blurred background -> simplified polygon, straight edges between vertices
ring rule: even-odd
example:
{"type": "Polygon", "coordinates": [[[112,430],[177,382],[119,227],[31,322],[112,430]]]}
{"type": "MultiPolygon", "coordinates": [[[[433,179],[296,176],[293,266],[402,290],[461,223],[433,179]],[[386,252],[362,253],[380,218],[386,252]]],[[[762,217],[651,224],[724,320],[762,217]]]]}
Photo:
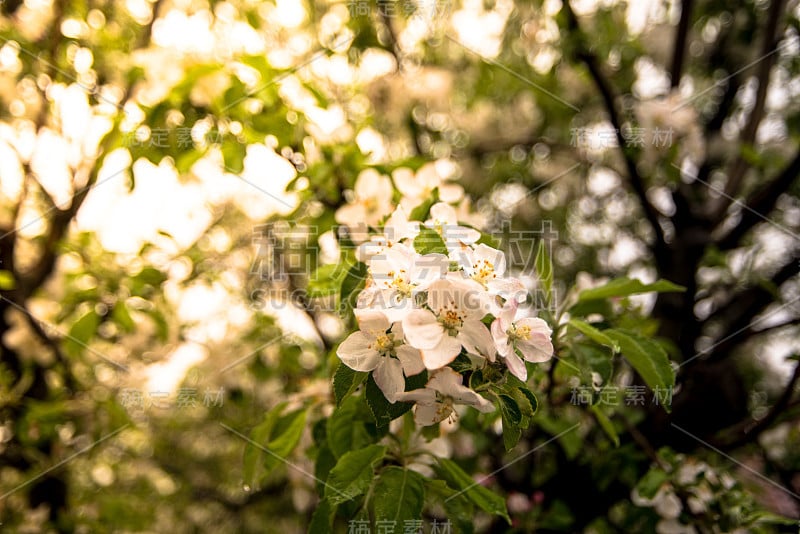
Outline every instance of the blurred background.
{"type": "MultiPolygon", "coordinates": [[[[392,177],[409,209],[449,189],[462,220],[498,237],[516,274],[531,277],[534,246],[546,239],[553,261],[557,304],[567,302],[574,291],[616,276],[676,282],[688,291],[631,299],[629,316],[667,346],[678,371],[671,415],[651,403],[611,407],[622,444],[615,448],[573,393],[597,377],[576,376],[554,364],[535,377],[542,414],[515,455],[542,444],[576,421],[588,421],[578,434],[548,444],[492,481],[507,499],[518,532],[645,531],[657,524],[650,503],[632,502],[631,491],[663,446],[676,464],[713,465],[740,489],[717,497],[718,512],[696,512],[697,532],[735,531],[721,517],[732,510],[743,516],[752,502],[772,514],[800,517],[798,363],[800,188],[800,6],[792,0],[576,0],[218,1],[188,0],[0,0],[0,531],[15,532],[303,532],[316,505],[313,425],[304,427],[290,461],[252,484],[241,469],[249,431],[279,402],[313,407],[311,420],[330,414],[333,351],[350,326],[323,297],[326,287],[310,274],[338,258],[336,210],[359,199],[355,180],[367,167],[392,177]]],[[[442,437],[440,454],[466,459],[476,472],[487,473],[510,459],[490,433],[482,437],[465,420],[464,429],[442,437]]],[[[479,516],[475,529],[501,532],[509,528],[479,516]]]]}

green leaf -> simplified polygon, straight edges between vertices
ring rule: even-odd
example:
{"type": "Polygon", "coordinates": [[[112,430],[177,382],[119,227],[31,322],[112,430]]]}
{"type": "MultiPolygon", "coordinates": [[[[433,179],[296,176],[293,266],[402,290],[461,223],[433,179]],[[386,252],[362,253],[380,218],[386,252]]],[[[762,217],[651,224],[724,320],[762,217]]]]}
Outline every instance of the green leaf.
{"type": "Polygon", "coordinates": [[[282,417],[276,422],[272,438],[266,448],[274,454],[265,453],[264,464],[267,473],[279,465],[285,462],[285,458],[289,456],[299,442],[305,427],[306,413],[306,409],[299,409],[288,414],[282,417]]]}
{"type": "Polygon", "coordinates": [[[520,427],[511,424],[507,419],[505,415],[502,416],[503,432],[503,443],[506,451],[511,451],[518,443],[522,435],[522,431],[520,427]]]}
{"type": "Polygon", "coordinates": [[[499,403],[499,408],[504,419],[505,422],[506,418],[512,425],[518,425],[523,417],[518,404],[511,396],[504,394],[498,395],[499,403]]]}
{"type": "MultiPolygon", "coordinates": [[[[675,375],[665,350],[657,343],[631,332],[611,329],[605,331],[607,335],[619,344],[622,354],[652,390],[673,388],[675,379],[675,375]]],[[[666,410],[670,408],[665,405],[666,410]]]]}
{"type": "Polygon", "coordinates": [[[579,374],[585,384],[592,384],[592,372],[598,373],[604,384],[609,381],[613,371],[613,362],[612,355],[609,350],[593,343],[574,343],[571,348],[571,352],[577,360],[580,370],[579,374]]]}
{"type": "Polygon", "coordinates": [[[585,290],[580,293],[578,297],[579,302],[590,300],[629,296],[630,295],[652,292],[680,292],[685,291],[684,287],[675,284],[666,280],[659,280],[651,284],[645,284],[638,280],[621,277],[613,280],[602,286],[585,290]]]}
{"type": "Polygon", "coordinates": [[[198,161],[205,155],[206,151],[195,148],[190,148],[181,153],[176,159],[175,166],[179,174],[185,174],[189,172],[194,164],[198,161]]]}
{"type": "Polygon", "coordinates": [[[520,405],[524,415],[528,417],[533,417],[538,410],[538,399],[532,391],[526,387],[518,387],[516,390],[525,397],[529,404],[531,411],[530,415],[522,408],[524,404],[515,396],[515,398],[520,405]]]}
{"type": "MultiPolygon", "coordinates": [[[[251,440],[260,445],[266,445],[269,439],[276,422],[278,421],[280,415],[287,403],[281,403],[270,410],[265,414],[264,421],[255,427],[251,433],[251,440]]],[[[265,453],[258,447],[252,443],[247,442],[244,450],[243,463],[243,475],[244,483],[251,486],[254,485],[258,468],[258,460],[265,453]]]]}
{"type": "Polygon", "coordinates": [[[375,467],[384,457],[386,453],[386,447],[377,445],[372,445],[359,450],[348,452],[341,457],[330,473],[328,479],[325,491],[325,496],[334,506],[350,500],[364,493],[370,486],[373,480],[375,467]]]}
{"type": "Polygon", "coordinates": [[[467,499],[463,493],[461,494],[451,488],[442,480],[433,480],[427,479],[425,484],[426,490],[426,498],[432,501],[440,503],[444,509],[448,518],[453,521],[456,528],[455,532],[463,534],[471,534],[474,530],[474,524],[471,519],[474,515],[474,505],[467,499]]]}
{"type": "Polygon", "coordinates": [[[344,278],[348,273],[350,265],[346,263],[339,263],[335,264],[329,264],[323,265],[314,271],[310,277],[307,289],[308,296],[313,298],[318,297],[324,297],[336,294],[340,292],[344,278]]]}
{"type": "Polygon", "coordinates": [[[438,190],[434,190],[431,198],[427,199],[422,203],[411,210],[409,217],[409,221],[417,221],[424,222],[428,218],[430,209],[432,205],[438,202],[438,190]]]}
{"type": "Polygon", "coordinates": [[[79,355],[88,344],[91,339],[96,334],[100,321],[100,317],[93,308],[76,321],[69,330],[68,334],[68,338],[65,343],[68,351],[74,355],[79,355]]]}
{"type": "Polygon", "coordinates": [[[415,520],[421,518],[425,497],[424,477],[413,471],[394,466],[388,468],[381,474],[376,483],[373,491],[372,498],[374,505],[374,514],[376,521],[388,521],[393,524],[402,524],[406,521],[415,520]]]}
{"type": "Polygon", "coordinates": [[[668,479],[668,475],[660,468],[652,467],[646,474],[636,485],[636,489],[641,496],[647,499],[652,499],[656,494],[664,482],[668,479]]]}
{"type": "Polygon", "coordinates": [[[323,498],[319,502],[311,518],[308,529],[308,534],[327,534],[333,531],[333,524],[338,506],[334,505],[327,499],[323,498]]]}
{"type": "Polygon", "coordinates": [[[366,281],[368,274],[368,269],[366,264],[362,262],[357,262],[346,273],[341,284],[341,290],[340,313],[347,313],[355,307],[357,300],[358,293],[365,287],[366,281]]]}
{"type": "Polygon", "coordinates": [[[356,371],[341,363],[340,363],[336,370],[333,380],[333,387],[335,400],[337,406],[341,405],[342,401],[350,395],[365,381],[369,373],[356,371]]]}
{"type": "Polygon", "coordinates": [[[226,171],[234,174],[238,174],[242,172],[244,168],[244,160],[246,152],[247,144],[236,140],[226,139],[222,145],[222,152],[225,169],[226,171]]]}
{"type": "Polygon", "coordinates": [[[114,320],[125,332],[130,333],[136,330],[136,325],[131,316],[124,301],[118,300],[114,305],[112,311],[112,317],[114,320]]]}
{"type": "MultiPolygon", "coordinates": [[[[385,397],[380,389],[375,382],[371,374],[367,380],[365,391],[366,401],[372,413],[376,423],[379,428],[387,428],[390,422],[406,413],[412,408],[414,403],[410,402],[400,402],[390,403],[385,397]]],[[[405,379],[406,384],[405,389],[407,391],[422,388],[427,381],[427,372],[424,371],[421,373],[405,379]]]]}
{"type": "Polygon", "coordinates": [[[508,451],[514,448],[518,442],[521,436],[521,431],[519,427],[522,420],[522,413],[518,404],[511,396],[504,394],[498,396],[503,428],[503,438],[505,449],[508,451]]]}
{"type": "Polygon", "coordinates": [[[421,227],[420,232],[414,240],[414,248],[418,254],[422,254],[437,253],[447,255],[448,251],[444,242],[440,234],[434,230],[426,227],[421,227]]]}
{"type": "Polygon", "coordinates": [[[535,260],[535,269],[542,287],[545,291],[546,302],[550,303],[552,298],[553,267],[544,239],[539,244],[535,260]]]}
{"type": "Polygon", "coordinates": [[[583,439],[580,433],[575,422],[564,418],[540,416],[537,420],[538,425],[548,433],[557,438],[558,443],[562,448],[568,460],[574,460],[583,449],[583,439]]]}
{"type": "Polygon", "coordinates": [[[336,409],[327,420],[326,428],[328,445],[335,456],[339,458],[348,451],[358,449],[374,442],[364,423],[370,416],[369,412],[364,403],[363,398],[357,397],[349,397],[343,401],[342,405],[336,409]]]}
{"type": "Polygon", "coordinates": [[[446,481],[450,487],[460,492],[464,495],[473,503],[488,513],[502,517],[510,524],[512,523],[507,511],[505,502],[503,498],[480,484],[465,472],[454,462],[448,459],[442,458],[438,458],[437,471],[446,481]]]}
{"type": "Polygon", "coordinates": [[[619,343],[617,343],[601,331],[589,324],[578,319],[573,318],[569,320],[568,324],[594,341],[601,345],[611,348],[612,351],[616,353],[620,351],[619,343]]]}
{"type": "Polygon", "coordinates": [[[597,419],[599,424],[615,445],[616,447],[620,447],[620,440],[611,420],[607,416],[597,405],[593,405],[590,409],[597,419]]]}

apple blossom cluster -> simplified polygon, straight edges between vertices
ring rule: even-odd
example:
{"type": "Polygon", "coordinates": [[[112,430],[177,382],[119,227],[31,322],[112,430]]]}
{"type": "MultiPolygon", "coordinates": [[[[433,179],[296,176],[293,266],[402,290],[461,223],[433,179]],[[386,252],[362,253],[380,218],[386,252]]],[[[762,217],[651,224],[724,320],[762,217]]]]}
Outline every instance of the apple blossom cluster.
{"type": "MultiPolygon", "coordinates": [[[[463,383],[464,376],[449,365],[461,355],[470,359],[474,369],[496,364],[523,381],[527,380],[526,362],[545,362],[552,357],[551,329],[543,319],[525,316],[518,305],[527,299],[527,291],[520,280],[506,275],[505,253],[480,242],[481,232],[462,224],[454,207],[444,202],[431,205],[426,221],[411,221],[402,204],[394,209],[381,228],[360,240],[356,257],[367,264],[368,274],[365,287],[358,295],[354,312],[359,328],[340,344],[336,352],[344,365],[356,371],[372,373],[374,381],[389,402],[414,402],[416,423],[427,426],[452,418],[455,404],[471,406],[482,412],[492,412],[495,405],[463,383]],[[424,388],[407,391],[405,378],[426,371],[429,378],[424,388]]],[[[375,206],[358,197],[346,210],[359,212],[375,206]]],[[[365,217],[375,229],[375,217],[365,217]]],[[[348,219],[357,213],[347,213],[348,219]]]]}

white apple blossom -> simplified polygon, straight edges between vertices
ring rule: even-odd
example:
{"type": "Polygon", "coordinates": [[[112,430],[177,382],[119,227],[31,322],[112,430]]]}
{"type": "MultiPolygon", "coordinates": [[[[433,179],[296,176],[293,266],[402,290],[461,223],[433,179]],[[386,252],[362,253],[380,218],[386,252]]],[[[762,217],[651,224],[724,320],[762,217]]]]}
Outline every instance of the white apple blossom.
{"type": "Polygon", "coordinates": [[[552,330],[543,319],[529,317],[516,319],[517,305],[513,300],[507,303],[505,307],[491,325],[491,331],[498,353],[503,358],[511,373],[522,381],[527,380],[527,370],[523,361],[517,352],[528,362],[541,363],[549,360],[553,355],[554,349],[551,340],[552,330]]]}
{"type": "Polygon", "coordinates": [[[406,339],[411,346],[419,349],[425,366],[431,370],[438,369],[450,363],[460,354],[462,346],[469,353],[494,360],[495,350],[490,333],[481,320],[489,310],[487,295],[483,287],[475,281],[465,279],[455,280],[448,278],[432,282],[428,287],[427,296],[427,309],[414,309],[403,318],[403,323],[406,339]]]}
{"type": "Polygon", "coordinates": [[[472,390],[462,385],[463,377],[451,368],[445,367],[433,373],[424,388],[398,394],[398,400],[408,402],[412,401],[416,403],[414,414],[415,420],[419,425],[428,426],[449,419],[454,415],[454,405],[465,405],[472,406],[484,413],[492,412],[494,408],[492,403],[472,390]]]}
{"type": "Polygon", "coordinates": [[[466,276],[479,283],[493,296],[500,296],[504,299],[518,301],[528,295],[525,286],[519,279],[511,277],[505,277],[506,267],[506,261],[505,254],[501,251],[484,244],[480,244],[474,247],[464,246],[450,252],[450,260],[457,264],[466,276]]]}
{"type": "Polygon", "coordinates": [[[430,209],[430,218],[425,222],[425,226],[439,232],[449,252],[450,251],[458,250],[466,245],[471,245],[478,241],[481,237],[480,232],[472,228],[459,225],[457,213],[453,207],[443,202],[440,202],[433,205],[430,209]]]}
{"type": "Polygon", "coordinates": [[[392,174],[396,186],[403,196],[401,206],[411,209],[430,199],[435,189],[438,191],[438,197],[442,202],[455,203],[463,199],[465,190],[459,185],[445,181],[453,174],[453,164],[447,160],[438,160],[440,161],[426,163],[416,173],[408,168],[398,168],[392,174]]]}
{"type": "Polygon", "coordinates": [[[343,364],[357,371],[368,372],[372,371],[374,380],[389,402],[394,403],[405,388],[404,376],[413,376],[424,370],[419,351],[403,343],[402,327],[398,322],[393,326],[382,312],[359,309],[356,314],[360,329],[352,334],[341,343],[337,350],[337,355],[343,364]]]}
{"type": "MultiPolygon", "coordinates": [[[[392,196],[394,191],[391,180],[387,176],[383,176],[373,169],[365,169],[358,176],[352,193],[353,197],[350,202],[338,209],[335,215],[335,220],[339,223],[354,229],[365,226],[377,226],[383,218],[393,211],[392,196]]],[[[357,231],[353,237],[355,242],[363,242],[369,236],[357,231]]]]}
{"type": "Polygon", "coordinates": [[[361,302],[373,308],[379,307],[392,321],[400,321],[415,308],[415,298],[418,293],[427,289],[431,283],[444,277],[448,270],[449,262],[446,256],[439,254],[419,255],[411,248],[401,244],[396,244],[390,248],[386,247],[383,252],[372,257],[369,262],[369,269],[373,282],[366,294],[361,302]]]}
{"type": "Polygon", "coordinates": [[[408,217],[404,209],[399,205],[385,223],[382,234],[371,236],[369,240],[358,247],[357,252],[357,256],[360,261],[367,261],[374,256],[381,254],[385,250],[405,241],[412,240],[419,234],[421,224],[417,221],[409,221],[408,217]]]}

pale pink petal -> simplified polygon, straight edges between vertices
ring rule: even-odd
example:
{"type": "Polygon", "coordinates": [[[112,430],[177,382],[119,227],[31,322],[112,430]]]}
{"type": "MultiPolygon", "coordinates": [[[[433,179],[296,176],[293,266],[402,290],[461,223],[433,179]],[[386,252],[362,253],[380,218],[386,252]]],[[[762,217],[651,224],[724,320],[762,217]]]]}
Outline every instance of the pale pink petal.
{"type": "Polygon", "coordinates": [[[511,300],[506,303],[498,317],[500,321],[500,325],[504,331],[508,330],[514,322],[515,317],[518,309],[518,305],[515,300],[511,300]]]}
{"type": "Polygon", "coordinates": [[[359,325],[360,330],[375,336],[383,334],[390,328],[390,323],[386,316],[382,312],[372,310],[356,309],[354,312],[356,319],[359,325]]]}
{"type": "Polygon", "coordinates": [[[403,196],[415,197],[419,196],[421,189],[415,178],[415,174],[412,169],[405,167],[395,169],[392,173],[392,177],[397,188],[403,196]]]}
{"type": "Polygon", "coordinates": [[[455,209],[447,203],[439,202],[432,206],[429,212],[431,219],[425,222],[427,226],[433,226],[436,224],[444,224],[453,225],[457,224],[457,215],[455,209]]]}
{"type": "Polygon", "coordinates": [[[449,267],[449,259],[442,254],[434,253],[421,255],[414,258],[411,269],[411,278],[417,285],[417,290],[425,290],[434,282],[441,279],[447,274],[449,267]]]}
{"type": "Polygon", "coordinates": [[[517,340],[516,344],[523,356],[526,360],[535,363],[539,363],[547,361],[552,357],[554,349],[551,341],[552,330],[546,322],[538,318],[524,318],[516,322],[517,328],[524,327],[530,328],[530,338],[517,340]]]}
{"type": "Polygon", "coordinates": [[[515,352],[512,350],[507,353],[504,360],[510,372],[519,379],[523,381],[523,382],[527,380],[527,369],[524,363],[515,352]]]}
{"type": "Polygon", "coordinates": [[[462,375],[451,368],[445,367],[432,374],[427,383],[426,387],[440,392],[446,395],[450,395],[451,392],[458,391],[457,387],[461,386],[463,379],[462,375]]]}
{"type": "Polygon", "coordinates": [[[491,333],[498,353],[504,357],[512,350],[506,331],[502,326],[502,320],[498,318],[491,323],[491,333]]]}
{"type": "Polygon", "coordinates": [[[396,400],[403,402],[415,402],[419,405],[432,405],[436,404],[436,392],[432,389],[426,387],[406,392],[401,392],[396,395],[396,400]]]}
{"type": "Polygon", "coordinates": [[[461,246],[463,244],[472,244],[479,240],[481,236],[480,232],[474,229],[456,224],[448,224],[443,226],[441,230],[442,236],[448,246],[448,250],[461,246]]]}
{"type": "Polygon", "coordinates": [[[522,354],[526,361],[534,363],[540,363],[548,361],[552,358],[554,350],[552,343],[549,337],[545,337],[541,335],[536,335],[527,340],[517,340],[516,345],[522,354]]]}
{"type": "Polygon", "coordinates": [[[414,376],[426,369],[419,350],[407,345],[402,345],[396,348],[396,354],[402,365],[402,368],[405,376],[414,376]]]}
{"type": "Polygon", "coordinates": [[[524,326],[530,328],[532,334],[540,334],[549,338],[552,334],[552,330],[546,321],[539,318],[527,317],[529,318],[523,318],[516,321],[516,326],[524,326]]]}
{"type": "Polygon", "coordinates": [[[410,311],[403,319],[402,322],[404,334],[406,339],[409,344],[416,348],[423,349],[433,349],[441,342],[443,337],[447,337],[442,326],[434,315],[430,311],[418,309],[410,311]]]}
{"type": "Polygon", "coordinates": [[[461,343],[455,337],[445,334],[441,338],[440,342],[435,347],[428,349],[420,349],[421,357],[427,369],[431,370],[440,369],[453,361],[457,357],[461,350],[461,343]]]}
{"type": "Polygon", "coordinates": [[[452,282],[448,279],[443,279],[432,282],[428,287],[427,303],[434,313],[438,313],[440,311],[446,306],[454,302],[454,297],[455,291],[453,288],[452,282]]]}
{"type": "Polygon", "coordinates": [[[378,352],[373,348],[375,340],[375,338],[359,331],[352,334],[340,344],[337,350],[337,355],[345,365],[354,370],[359,371],[371,371],[377,366],[381,358],[378,352]]]}
{"type": "Polygon", "coordinates": [[[381,390],[386,398],[390,403],[394,403],[397,399],[398,394],[403,392],[405,388],[405,382],[402,369],[401,362],[394,358],[388,357],[384,357],[373,373],[373,377],[377,385],[381,390]]]}
{"type": "Polygon", "coordinates": [[[414,418],[416,423],[422,426],[429,426],[441,421],[449,415],[448,413],[444,413],[439,404],[425,405],[421,404],[417,404],[414,411],[414,418]]]}
{"type": "Polygon", "coordinates": [[[439,187],[439,197],[442,201],[450,203],[456,202],[462,199],[464,195],[464,189],[460,185],[443,183],[439,187]]]}
{"type": "Polygon", "coordinates": [[[472,262],[474,265],[480,261],[485,261],[491,264],[495,273],[499,276],[506,272],[506,262],[505,255],[502,251],[492,248],[485,244],[480,244],[475,247],[472,262]]]}
{"type": "Polygon", "coordinates": [[[475,320],[469,320],[464,322],[463,326],[457,337],[467,352],[485,357],[492,361],[495,359],[496,349],[492,336],[488,329],[481,321],[475,320]]]}
{"type": "Polygon", "coordinates": [[[348,226],[358,221],[364,221],[366,217],[366,211],[361,203],[354,204],[345,204],[338,209],[335,214],[335,219],[337,223],[348,226]]]}
{"type": "Polygon", "coordinates": [[[494,295],[498,295],[507,301],[517,303],[522,302],[527,298],[528,290],[520,280],[516,278],[495,278],[487,282],[487,287],[489,292],[494,295]]]}

